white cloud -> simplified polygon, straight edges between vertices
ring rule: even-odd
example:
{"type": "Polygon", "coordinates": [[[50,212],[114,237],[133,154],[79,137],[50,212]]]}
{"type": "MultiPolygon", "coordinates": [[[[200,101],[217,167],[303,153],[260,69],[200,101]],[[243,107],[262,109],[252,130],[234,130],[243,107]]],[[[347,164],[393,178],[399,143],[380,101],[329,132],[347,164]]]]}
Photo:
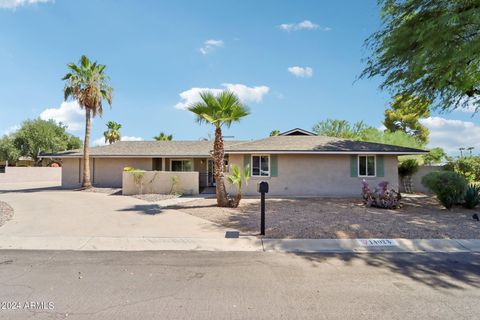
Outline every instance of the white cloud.
{"type": "Polygon", "coordinates": [[[69,131],[78,131],[83,129],[85,121],[85,113],[80,107],[77,101],[72,101],[68,102],[62,102],[59,108],[48,108],[43,111],[40,115],[40,119],[47,120],[52,119],[56,121],[56,122],[60,122],[67,126],[69,131]]]}
{"type": "Polygon", "coordinates": [[[288,72],[289,72],[297,77],[302,77],[309,78],[313,76],[313,69],[310,67],[306,67],[294,66],[288,68],[288,72]]]}
{"type": "Polygon", "coordinates": [[[20,129],[20,125],[14,125],[7,128],[7,129],[3,131],[2,136],[4,135],[8,135],[15,132],[16,131],[20,129]]]}
{"type": "Polygon", "coordinates": [[[331,31],[331,28],[327,27],[323,27],[316,24],[309,20],[305,20],[297,23],[285,23],[278,26],[280,29],[288,32],[292,31],[305,30],[315,30],[317,29],[321,31],[331,31]]]}
{"type": "Polygon", "coordinates": [[[204,46],[199,49],[200,52],[204,55],[206,55],[216,50],[217,48],[222,47],[224,46],[224,42],[222,40],[218,40],[210,39],[204,42],[204,46]]]}
{"type": "MultiPolygon", "coordinates": [[[[465,107],[455,109],[454,111],[468,113],[474,113],[479,105],[480,105],[480,100],[474,99],[468,99],[468,100],[461,101],[467,103],[463,106],[465,107]]],[[[480,112],[480,107],[479,110],[480,112]]]]}
{"type": "Polygon", "coordinates": [[[0,8],[9,9],[14,9],[18,7],[43,3],[49,3],[55,2],[52,0],[0,0],[0,8]]]}
{"type": "Polygon", "coordinates": [[[440,117],[431,117],[424,119],[420,119],[421,123],[427,127],[430,131],[429,142],[429,147],[442,147],[447,153],[458,153],[458,149],[461,147],[475,147],[476,152],[480,151],[480,126],[472,122],[452,119],[447,119],[440,117]]]}
{"type": "Polygon", "coordinates": [[[268,93],[270,89],[268,86],[261,86],[249,87],[243,84],[239,84],[223,83],[222,85],[225,89],[218,88],[199,88],[195,87],[180,93],[181,101],[175,105],[175,108],[180,109],[186,109],[190,104],[195,103],[201,101],[200,93],[204,91],[209,91],[215,94],[217,94],[226,89],[230,90],[236,94],[242,102],[254,102],[258,103],[262,101],[264,95],[268,93]]]}
{"type": "MultiPolygon", "coordinates": [[[[121,141],[141,141],[145,140],[141,137],[129,136],[122,136],[121,139],[121,141]]],[[[107,145],[107,144],[104,137],[100,137],[100,138],[94,140],[92,143],[93,146],[102,146],[107,145]]]]}

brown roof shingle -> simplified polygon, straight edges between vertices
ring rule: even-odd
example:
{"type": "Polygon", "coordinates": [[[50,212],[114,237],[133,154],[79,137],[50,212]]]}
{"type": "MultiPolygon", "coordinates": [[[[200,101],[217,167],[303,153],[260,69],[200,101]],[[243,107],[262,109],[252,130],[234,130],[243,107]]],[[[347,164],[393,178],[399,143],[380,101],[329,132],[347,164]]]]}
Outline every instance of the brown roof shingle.
{"type": "Polygon", "coordinates": [[[378,152],[406,154],[425,153],[426,151],[418,149],[391,145],[377,143],[349,140],[331,137],[321,136],[272,136],[264,139],[241,143],[229,146],[225,148],[226,153],[257,152],[316,152],[320,153],[337,152],[353,153],[364,152],[378,152]]]}

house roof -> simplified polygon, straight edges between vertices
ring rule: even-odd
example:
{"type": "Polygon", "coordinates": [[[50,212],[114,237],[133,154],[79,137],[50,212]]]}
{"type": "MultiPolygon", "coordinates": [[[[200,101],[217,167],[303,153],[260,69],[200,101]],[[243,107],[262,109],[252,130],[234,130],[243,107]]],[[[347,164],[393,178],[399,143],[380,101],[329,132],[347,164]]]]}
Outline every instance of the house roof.
{"type": "Polygon", "coordinates": [[[299,128],[296,128],[280,133],[279,136],[316,136],[316,134],[312,132],[299,128]]]}
{"type": "MultiPolygon", "coordinates": [[[[189,157],[210,157],[210,152],[213,148],[213,141],[120,141],[110,145],[94,147],[90,148],[90,157],[167,157],[171,156],[178,157],[184,156],[189,157]]],[[[42,155],[42,157],[55,158],[69,158],[82,157],[84,152],[80,149],[56,153],[42,155]]],[[[240,143],[244,141],[224,141],[224,145],[228,147],[234,144],[240,143]]]]}
{"type": "Polygon", "coordinates": [[[263,139],[231,145],[225,148],[225,152],[230,154],[239,153],[329,153],[333,154],[337,153],[354,154],[368,153],[389,154],[421,154],[426,153],[426,151],[418,149],[377,143],[358,141],[322,136],[274,136],[263,139]]]}

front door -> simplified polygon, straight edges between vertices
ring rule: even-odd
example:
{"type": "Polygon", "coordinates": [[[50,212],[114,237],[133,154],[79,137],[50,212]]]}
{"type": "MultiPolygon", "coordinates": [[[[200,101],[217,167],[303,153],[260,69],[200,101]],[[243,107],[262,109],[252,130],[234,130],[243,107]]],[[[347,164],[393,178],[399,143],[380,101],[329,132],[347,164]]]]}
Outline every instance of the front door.
{"type": "Polygon", "coordinates": [[[213,160],[209,159],[207,163],[207,185],[208,187],[212,187],[215,186],[214,167],[214,165],[213,160]]]}

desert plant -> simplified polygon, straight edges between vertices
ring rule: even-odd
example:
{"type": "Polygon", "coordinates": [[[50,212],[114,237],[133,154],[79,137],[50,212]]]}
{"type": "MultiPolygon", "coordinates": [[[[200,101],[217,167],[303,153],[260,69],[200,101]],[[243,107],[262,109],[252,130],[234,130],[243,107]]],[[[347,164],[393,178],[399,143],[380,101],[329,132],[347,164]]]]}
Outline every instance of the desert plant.
{"type": "Polygon", "coordinates": [[[435,171],[429,173],[422,178],[422,184],[430,190],[435,193],[440,203],[444,206],[449,210],[456,204],[461,202],[463,200],[467,187],[467,181],[463,176],[451,171],[435,171]]]}
{"type": "Polygon", "coordinates": [[[144,170],[134,169],[132,170],[126,171],[131,173],[133,177],[135,185],[139,188],[139,193],[142,194],[143,194],[143,178],[145,174],[145,172],[144,170]]]}
{"type": "Polygon", "coordinates": [[[412,193],[412,175],[414,174],[418,171],[419,167],[418,161],[415,159],[407,159],[400,163],[398,169],[399,176],[400,176],[403,183],[404,187],[406,193],[412,193]]]}
{"type": "Polygon", "coordinates": [[[123,171],[126,172],[130,172],[134,170],[135,170],[135,168],[130,166],[126,166],[128,167],[124,167],[123,171]]]}
{"type": "Polygon", "coordinates": [[[169,193],[173,195],[179,195],[178,188],[180,184],[180,178],[177,176],[175,175],[170,178],[170,182],[171,186],[170,191],[169,193]]]}
{"type": "Polygon", "coordinates": [[[236,194],[235,199],[231,199],[231,206],[235,208],[238,207],[242,197],[242,190],[244,185],[248,185],[248,183],[250,176],[250,164],[244,167],[243,171],[237,166],[233,164],[231,167],[231,175],[227,177],[227,181],[235,186],[237,190],[236,194]]]}
{"type": "Polygon", "coordinates": [[[384,181],[378,184],[378,186],[372,191],[367,183],[364,179],[362,182],[362,195],[364,203],[367,207],[373,207],[389,209],[395,209],[400,207],[401,194],[393,189],[388,190],[388,182],[384,181]]]}
{"type": "Polygon", "coordinates": [[[468,209],[474,209],[480,202],[480,186],[472,184],[470,184],[467,189],[465,193],[464,201],[463,206],[468,209]]]}

